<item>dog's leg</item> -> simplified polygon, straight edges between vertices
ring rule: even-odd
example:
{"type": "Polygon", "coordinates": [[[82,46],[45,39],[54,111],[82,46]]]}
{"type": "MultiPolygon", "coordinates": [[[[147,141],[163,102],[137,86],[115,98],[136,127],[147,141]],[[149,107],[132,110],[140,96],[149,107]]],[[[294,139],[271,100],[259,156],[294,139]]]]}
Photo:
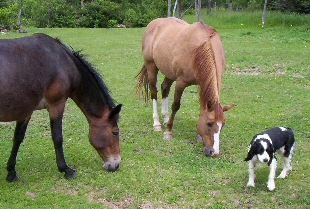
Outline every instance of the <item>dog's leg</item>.
{"type": "Polygon", "coordinates": [[[270,166],[270,174],[269,174],[267,186],[270,191],[273,191],[275,188],[275,183],[274,181],[275,175],[277,164],[277,160],[274,158],[273,158],[271,163],[270,166]]]}
{"type": "Polygon", "coordinates": [[[284,163],[283,164],[283,169],[281,173],[278,177],[279,178],[285,178],[287,176],[287,172],[290,170],[292,170],[292,165],[291,160],[294,146],[292,146],[290,150],[290,153],[288,157],[285,157],[285,155],[281,155],[284,163]]]}
{"type": "Polygon", "coordinates": [[[255,177],[255,170],[256,162],[254,160],[250,160],[249,163],[249,179],[247,185],[248,188],[250,186],[255,187],[255,181],[254,183],[255,177]]]}
{"type": "Polygon", "coordinates": [[[291,161],[290,157],[282,157],[284,163],[283,164],[283,169],[281,173],[277,178],[285,178],[287,174],[288,171],[292,169],[291,165],[291,161]]]}

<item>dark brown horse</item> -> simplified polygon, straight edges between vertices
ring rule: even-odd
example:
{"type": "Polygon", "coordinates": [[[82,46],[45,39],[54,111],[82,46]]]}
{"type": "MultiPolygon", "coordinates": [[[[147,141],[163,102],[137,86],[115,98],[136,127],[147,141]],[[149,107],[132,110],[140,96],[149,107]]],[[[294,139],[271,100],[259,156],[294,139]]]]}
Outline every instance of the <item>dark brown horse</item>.
{"type": "Polygon", "coordinates": [[[119,142],[119,134],[118,121],[121,105],[115,106],[114,101],[109,94],[108,88],[105,85],[100,76],[82,56],[67,47],[58,40],[43,34],[37,34],[27,37],[15,39],[0,40],[0,121],[5,122],[12,121],[16,121],[12,151],[7,164],[8,175],[6,179],[10,182],[19,180],[15,170],[17,153],[24,138],[28,123],[34,110],[47,109],[49,113],[50,119],[51,132],[56,154],[56,160],[59,172],[65,172],[65,178],[72,178],[76,176],[75,171],[67,166],[63,151],[62,120],[66,102],[69,97],[75,102],[87,118],[89,125],[89,141],[99,154],[104,162],[104,168],[109,171],[114,171],[118,169],[121,161],[119,142]]]}
{"type": "Polygon", "coordinates": [[[176,113],[179,110],[181,97],[185,88],[191,85],[198,85],[200,92],[200,114],[197,124],[197,129],[198,137],[203,140],[204,148],[204,153],[209,156],[215,156],[219,154],[219,136],[221,129],[225,123],[225,118],[223,112],[231,109],[235,105],[221,106],[220,101],[220,88],[222,81],[222,76],[226,63],[221,41],[216,30],[202,22],[195,23],[191,25],[182,20],[174,18],[160,18],[150,22],[145,31],[142,42],[142,47],[144,62],[142,69],[137,76],[138,79],[137,88],[138,93],[144,87],[143,95],[148,99],[149,89],[151,92],[151,98],[153,101],[153,106],[154,130],[161,130],[157,107],[157,86],[156,88],[158,70],[166,76],[161,86],[162,92],[162,113],[166,129],[164,135],[164,139],[171,139],[173,123],[176,113]],[[172,112],[169,119],[168,110],[168,96],[171,85],[176,80],[174,99],[172,106],[172,112]]]}

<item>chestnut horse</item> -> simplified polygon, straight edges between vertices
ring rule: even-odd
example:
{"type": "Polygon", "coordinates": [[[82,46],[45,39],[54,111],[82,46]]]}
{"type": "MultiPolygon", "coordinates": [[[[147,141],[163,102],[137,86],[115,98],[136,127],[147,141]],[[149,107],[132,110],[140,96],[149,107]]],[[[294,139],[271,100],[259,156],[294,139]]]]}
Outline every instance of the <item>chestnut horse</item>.
{"type": "Polygon", "coordinates": [[[13,39],[6,39],[0,40],[0,87],[0,121],[5,122],[16,121],[12,151],[7,164],[8,175],[6,179],[9,182],[20,180],[15,170],[17,153],[24,138],[28,123],[34,110],[47,109],[49,113],[52,137],[56,154],[56,160],[59,172],[65,172],[65,178],[72,178],[76,176],[75,171],[66,165],[63,149],[62,120],[66,102],[69,97],[73,100],[85,115],[89,124],[89,141],[96,150],[104,162],[104,168],[109,171],[116,171],[119,167],[121,160],[120,156],[118,118],[122,105],[115,106],[114,101],[109,94],[109,91],[98,73],[80,54],[70,49],[59,40],[55,39],[43,34],[36,34],[28,37],[13,39]]]}
{"type": "Polygon", "coordinates": [[[142,47],[144,62],[142,69],[137,76],[137,93],[142,92],[147,102],[150,90],[153,103],[153,109],[154,129],[161,131],[157,107],[157,86],[156,88],[158,70],[166,76],[161,86],[162,94],[162,114],[166,130],[164,134],[164,139],[171,139],[173,123],[176,113],[179,110],[181,97],[184,90],[187,86],[194,85],[198,85],[200,98],[200,114],[197,124],[197,137],[203,141],[205,155],[210,156],[214,156],[219,155],[219,135],[221,130],[225,123],[225,118],[223,112],[229,110],[236,105],[221,106],[220,101],[220,88],[222,81],[222,76],[226,63],[221,41],[216,30],[202,22],[191,24],[176,18],[158,18],[149,23],[145,31],[142,42],[142,47]],[[168,96],[171,85],[176,80],[174,99],[172,106],[172,112],[169,119],[168,110],[168,96]],[[144,91],[140,90],[144,87],[144,91]]]}

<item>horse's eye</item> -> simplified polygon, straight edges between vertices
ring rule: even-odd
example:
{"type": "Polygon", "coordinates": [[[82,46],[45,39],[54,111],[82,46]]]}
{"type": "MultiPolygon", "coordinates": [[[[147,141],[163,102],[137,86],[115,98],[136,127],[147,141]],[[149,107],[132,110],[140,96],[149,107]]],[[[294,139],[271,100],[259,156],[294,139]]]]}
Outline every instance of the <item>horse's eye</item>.
{"type": "Polygon", "coordinates": [[[119,134],[119,132],[112,132],[113,137],[114,136],[118,136],[119,134]]]}
{"type": "Polygon", "coordinates": [[[210,128],[211,127],[215,124],[212,122],[207,122],[207,124],[210,128]]]}

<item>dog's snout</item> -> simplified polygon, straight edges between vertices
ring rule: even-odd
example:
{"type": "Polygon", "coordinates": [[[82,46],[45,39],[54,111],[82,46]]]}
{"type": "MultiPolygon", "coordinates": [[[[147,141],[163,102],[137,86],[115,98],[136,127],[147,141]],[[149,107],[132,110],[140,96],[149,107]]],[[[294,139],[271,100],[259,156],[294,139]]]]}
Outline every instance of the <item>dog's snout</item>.
{"type": "Polygon", "coordinates": [[[268,162],[268,159],[266,158],[262,160],[265,162],[268,162]]]}

